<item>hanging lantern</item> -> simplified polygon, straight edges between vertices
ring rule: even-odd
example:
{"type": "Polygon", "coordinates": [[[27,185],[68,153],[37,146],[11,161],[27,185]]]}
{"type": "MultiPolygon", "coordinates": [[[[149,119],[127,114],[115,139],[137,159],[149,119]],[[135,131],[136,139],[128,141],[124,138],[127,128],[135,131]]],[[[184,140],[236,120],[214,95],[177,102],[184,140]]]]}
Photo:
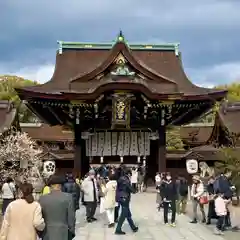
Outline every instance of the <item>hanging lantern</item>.
{"type": "Polygon", "coordinates": [[[138,156],[137,161],[139,164],[141,162],[141,158],[142,157],[138,156]]]}
{"type": "Polygon", "coordinates": [[[188,159],[190,160],[186,160],[186,168],[188,173],[191,174],[196,174],[198,171],[198,161],[194,159],[188,159]]]}
{"type": "Polygon", "coordinates": [[[43,175],[47,177],[49,177],[54,174],[55,174],[56,169],[56,165],[55,161],[54,161],[48,160],[50,161],[45,161],[43,165],[43,175]]]}
{"type": "Polygon", "coordinates": [[[103,163],[104,161],[104,157],[102,155],[100,158],[100,163],[103,163]]]}
{"type": "Polygon", "coordinates": [[[124,160],[122,155],[120,158],[120,162],[123,163],[123,159],[124,160]]]}

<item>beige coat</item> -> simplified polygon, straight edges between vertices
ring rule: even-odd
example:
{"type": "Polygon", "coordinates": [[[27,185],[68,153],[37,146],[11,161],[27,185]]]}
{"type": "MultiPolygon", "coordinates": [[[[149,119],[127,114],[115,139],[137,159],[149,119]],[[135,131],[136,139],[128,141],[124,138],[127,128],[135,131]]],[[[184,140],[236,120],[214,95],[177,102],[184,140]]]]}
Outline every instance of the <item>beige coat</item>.
{"type": "MultiPolygon", "coordinates": [[[[94,200],[94,190],[93,183],[90,177],[88,177],[84,179],[81,186],[81,189],[84,195],[83,194],[84,202],[93,202],[94,200]]],[[[95,191],[97,199],[98,201],[98,194],[97,183],[96,179],[94,179],[95,191]]]]}
{"type": "Polygon", "coordinates": [[[25,200],[21,199],[17,199],[9,204],[6,211],[2,225],[0,233],[0,240],[36,240],[37,236],[36,233],[36,229],[42,231],[45,227],[44,219],[43,218],[40,204],[38,202],[34,202],[29,205],[25,200]]]}
{"type": "Polygon", "coordinates": [[[117,182],[114,180],[110,181],[106,184],[106,187],[104,191],[105,196],[104,199],[104,208],[106,209],[110,209],[115,207],[116,203],[116,194],[117,182]]]}
{"type": "Polygon", "coordinates": [[[197,185],[195,184],[192,185],[191,190],[191,197],[196,198],[200,198],[203,194],[204,196],[204,186],[202,182],[200,181],[197,185]]]}

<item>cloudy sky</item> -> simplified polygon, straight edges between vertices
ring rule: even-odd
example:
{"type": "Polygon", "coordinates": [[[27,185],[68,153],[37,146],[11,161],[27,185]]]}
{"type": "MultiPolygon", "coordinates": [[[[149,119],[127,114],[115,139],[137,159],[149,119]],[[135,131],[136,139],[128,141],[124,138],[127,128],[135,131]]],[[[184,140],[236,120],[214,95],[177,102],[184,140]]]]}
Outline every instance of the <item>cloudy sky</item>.
{"type": "Polygon", "coordinates": [[[182,53],[185,70],[187,74],[194,83],[204,86],[211,86],[240,80],[240,50],[239,46],[240,40],[240,0],[234,0],[144,0],[53,0],[0,0],[0,74],[14,74],[42,82],[49,80],[52,74],[57,46],[57,40],[91,42],[108,42],[113,41],[121,28],[128,42],[149,43],[179,42],[182,53]]]}

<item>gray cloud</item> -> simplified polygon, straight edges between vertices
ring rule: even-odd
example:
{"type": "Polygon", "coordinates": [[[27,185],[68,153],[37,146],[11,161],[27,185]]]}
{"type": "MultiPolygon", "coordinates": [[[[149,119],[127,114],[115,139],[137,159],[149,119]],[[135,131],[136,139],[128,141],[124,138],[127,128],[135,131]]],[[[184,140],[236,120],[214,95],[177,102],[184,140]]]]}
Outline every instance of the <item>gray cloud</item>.
{"type": "Polygon", "coordinates": [[[215,73],[211,82],[217,82],[216,75],[216,66],[228,66],[223,74],[223,78],[232,77],[239,77],[236,67],[232,68],[236,74],[228,74],[232,67],[239,63],[238,45],[240,38],[240,2],[235,0],[204,0],[200,1],[184,0],[152,0],[148,1],[138,0],[124,0],[120,1],[104,0],[85,1],[73,0],[69,1],[61,0],[42,1],[22,0],[2,0],[0,4],[1,13],[0,18],[0,41],[0,62],[2,71],[17,72],[30,71],[32,76],[33,69],[49,69],[54,63],[57,46],[56,41],[61,40],[73,41],[108,42],[114,39],[121,28],[129,42],[181,42],[180,48],[183,53],[183,59],[186,70],[193,78],[197,78],[199,82],[209,79],[209,73],[213,68],[215,73]]]}

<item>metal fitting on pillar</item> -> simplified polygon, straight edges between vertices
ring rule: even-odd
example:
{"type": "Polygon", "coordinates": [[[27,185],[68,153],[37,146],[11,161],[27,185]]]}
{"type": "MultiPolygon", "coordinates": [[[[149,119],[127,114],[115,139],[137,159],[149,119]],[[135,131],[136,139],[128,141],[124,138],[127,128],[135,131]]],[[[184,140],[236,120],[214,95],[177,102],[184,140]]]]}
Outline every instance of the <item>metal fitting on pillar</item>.
{"type": "Polygon", "coordinates": [[[162,109],[161,114],[161,126],[164,126],[165,124],[165,111],[166,110],[162,109]]]}
{"type": "Polygon", "coordinates": [[[96,103],[95,102],[94,107],[95,118],[98,118],[98,104],[96,103]]]}
{"type": "Polygon", "coordinates": [[[123,156],[120,156],[120,161],[122,164],[124,159],[123,156]]]}
{"type": "Polygon", "coordinates": [[[76,123],[77,125],[80,124],[80,111],[78,107],[76,110],[76,123]]]}
{"type": "Polygon", "coordinates": [[[147,118],[148,106],[144,106],[144,119],[146,119],[147,118]]]}
{"type": "Polygon", "coordinates": [[[102,155],[100,158],[100,163],[103,163],[104,161],[104,157],[102,155]]]}
{"type": "Polygon", "coordinates": [[[72,106],[70,106],[69,109],[69,114],[70,118],[74,118],[74,112],[72,106]]]}
{"type": "Polygon", "coordinates": [[[146,156],[144,156],[143,159],[143,166],[146,166],[146,156]]]}

